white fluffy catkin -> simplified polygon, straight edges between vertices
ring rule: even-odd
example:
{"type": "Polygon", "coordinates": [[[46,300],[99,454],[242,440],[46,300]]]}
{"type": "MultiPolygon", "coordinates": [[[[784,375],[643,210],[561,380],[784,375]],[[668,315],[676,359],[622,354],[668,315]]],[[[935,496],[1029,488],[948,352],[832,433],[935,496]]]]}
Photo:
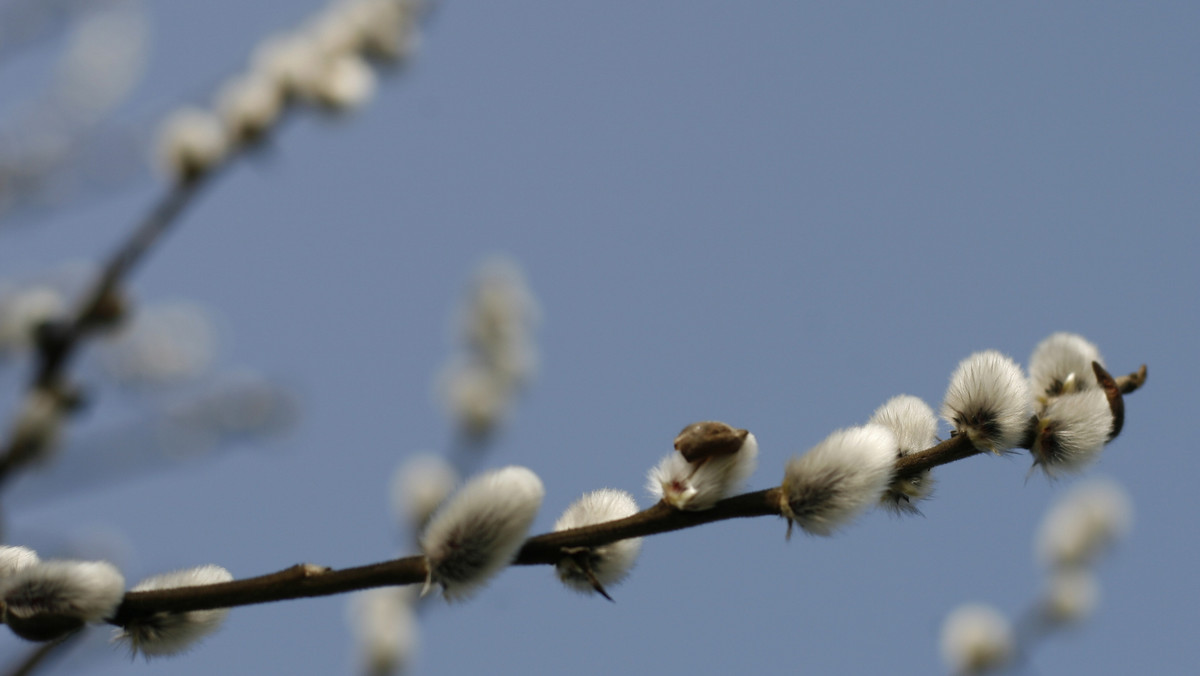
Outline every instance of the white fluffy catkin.
{"type": "Polygon", "coordinates": [[[1104,551],[1128,532],[1132,521],[1132,503],[1126,491],[1116,482],[1106,479],[1090,479],[1075,486],[1054,505],[1046,515],[1039,530],[1036,548],[1040,562],[1052,569],[1086,566],[1092,563],[1104,551]]]}
{"type": "MultiPolygon", "coordinates": [[[[930,448],[936,444],[937,418],[932,409],[920,398],[910,395],[896,395],[876,410],[868,422],[882,425],[892,430],[898,441],[898,458],[930,448]]],[[[880,503],[883,507],[896,513],[917,513],[916,501],[927,499],[932,492],[935,482],[930,469],[915,475],[893,481],[881,496],[880,503]]]]}
{"type": "Polygon", "coordinates": [[[952,376],[942,407],[942,417],[961,434],[966,434],[977,448],[998,453],[1010,450],[1022,443],[1032,415],[1032,401],[1028,384],[1019,366],[1008,357],[996,351],[989,350],[973,354],[961,362],[952,376]]]}
{"type": "Polygon", "coordinates": [[[1064,332],[1058,332],[1048,337],[1038,344],[1032,354],[1029,362],[1030,380],[1033,395],[1041,400],[1073,391],[1094,388],[1098,386],[1091,362],[1097,362],[1104,367],[1104,361],[1097,347],[1080,335],[1064,332]]]}
{"type": "Polygon", "coordinates": [[[51,560],[26,565],[10,575],[0,579],[0,597],[3,601],[5,620],[18,635],[35,640],[48,640],[55,637],[72,623],[97,622],[111,615],[119,605],[124,596],[124,578],[112,564],[101,561],[89,562],[65,560],[51,560]]]}
{"type": "MultiPolygon", "coordinates": [[[[201,639],[216,631],[228,615],[229,608],[176,612],[161,612],[129,622],[122,628],[114,629],[113,641],[127,644],[134,654],[140,653],[147,657],[175,655],[186,651],[201,639]]],[[[131,591],[147,591],[213,584],[232,581],[233,577],[228,570],[216,565],[206,565],[158,575],[142,580],[131,591]]]]}
{"type": "Polygon", "coordinates": [[[669,454],[648,473],[646,488],[651,494],[678,509],[687,510],[703,510],[712,508],[718,501],[740,490],[757,466],[758,445],[754,434],[747,434],[739,450],[731,454],[706,458],[695,463],[690,463],[677,451],[669,454]]]}
{"type": "Polygon", "coordinates": [[[887,427],[875,423],[836,431],[802,456],[794,457],[787,463],[783,482],[780,508],[782,515],[789,519],[789,533],[793,522],[809,533],[826,536],[850,522],[868,507],[878,501],[891,480],[897,455],[896,435],[887,427]]]}
{"type": "Polygon", "coordinates": [[[14,546],[0,545],[0,585],[4,579],[31,565],[39,563],[39,558],[34,550],[20,546],[14,546]]]}
{"type": "Polygon", "coordinates": [[[159,130],[158,151],[160,162],[165,172],[178,183],[187,182],[217,167],[226,158],[229,148],[226,132],[221,120],[216,114],[204,109],[193,107],[186,107],[175,111],[164,120],[159,130]]]}
{"type": "Polygon", "coordinates": [[[412,456],[401,465],[392,476],[390,494],[393,511],[398,521],[412,527],[414,531],[420,531],[436,510],[453,491],[458,481],[458,473],[450,463],[439,455],[426,453],[412,456]]]}
{"type": "Polygon", "coordinates": [[[1063,625],[1078,623],[1088,618],[1096,609],[1100,596],[1100,589],[1095,574],[1085,568],[1067,568],[1052,572],[1042,593],[1041,608],[1044,619],[1054,624],[1063,625]]]}
{"type": "Polygon", "coordinates": [[[415,607],[417,598],[413,587],[381,587],[367,590],[353,596],[348,609],[348,618],[355,640],[361,668],[359,673],[375,676],[403,673],[416,652],[418,640],[418,624],[415,607]]]}
{"type": "Polygon", "coordinates": [[[544,493],[542,482],[532,471],[523,467],[511,466],[482,474],[471,480],[442,506],[430,521],[421,539],[421,548],[426,558],[429,572],[426,589],[433,583],[441,584],[446,600],[457,600],[466,598],[512,561],[521,546],[541,504],[544,493]]]}
{"type": "Polygon", "coordinates": [[[1114,420],[1106,394],[1099,387],[1057,396],[1048,402],[1038,419],[1037,432],[1031,450],[1036,465],[1040,466],[1047,475],[1053,476],[1061,471],[1078,472],[1095,461],[1106,442],[1114,420]]]}
{"type": "MultiPolygon", "coordinates": [[[[598,592],[606,595],[605,589],[618,583],[626,578],[635,563],[641,548],[642,538],[632,538],[594,547],[582,547],[560,560],[556,567],[556,574],[566,586],[584,593],[598,592]]],[[[635,499],[625,491],[605,488],[587,493],[567,508],[554,525],[554,531],[567,530],[628,517],[639,512],[635,499]]]]}
{"type": "Polygon", "coordinates": [[[1008,664],[1015,655],[1015,640],[1013,628],[1009,620],[991,606],[980,604],[968,604],[959,607],[948,615],[942,626],[941,641],[941,650],[944,660],[954,673],[962,676],[980,674],[1000,669],[1008,664]]]}

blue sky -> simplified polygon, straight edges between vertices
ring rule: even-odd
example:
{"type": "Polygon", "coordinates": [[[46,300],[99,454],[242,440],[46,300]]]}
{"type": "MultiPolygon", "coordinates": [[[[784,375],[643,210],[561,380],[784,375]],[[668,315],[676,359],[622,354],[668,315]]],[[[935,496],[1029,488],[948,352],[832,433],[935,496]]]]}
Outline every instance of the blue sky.
{"type": "MultiPolygon", "coordinates": [[[[1198,7],[1193,3],[1063,3],[441,2],[411,68],[382,82],[376,100],[351,119],[294,119],[268,154],[223,174],[135,277],[134,293],[146,301],[188,298],[214,309],[224,326],[221,367],[252,366],[295,386],[303,416],[286,439],[138,479],[5,510],[10,540],[42,541],[94,531],[123,533],[128,578],[213,562],[243,578],[304,561],[339,567],[390,558],[406,540],[388,514],[387,477],[408,454],[448,447],[453,432],[431,389],[453,347],[452,318],[476,264],[498,251],[520,261],[543,310],[539,374],[483,465],[525,464],[542,477],[548,493],[533,530],[544,532],[578,494],[604,486],[628,489],[645,505],[644,476],[687,422],[715,418],[754,431],[762,449],[752,489],[778,484],[785,461],[903,392],[938,405],[953,367],[971,352],[994,347],[1024,362],[1039,339],[1065,329],[1093,339],[1116,374],[1149,364],[1149,385],[1128,400],[1126,428],[1090,473],[1118,479],[1137,507],[1133,535],[1101,568],[1101,608],[1087,625],[1037,648],[1028,673],[1186,673],[1200,658],[1188,628],[1200,624],[1195,577],[1198,456],[1184,423],[1195,398],[1200,185],[1198,7]]],[[[1041,514],[1070,483],[1027,477],[1028,457],[976,458],[937,470],[939,489],[921,517],[900,519],[875,511],[835,538],[784,537],[780,519],[729,522],[653,538],[613,604],[565,591],[546,568],[511,569],[472,601],[424,613],[415,673],[940,673],[937,627],[954,605],[979,599],[1016,615],[1034,598],[1041,579],[1030,549],[1041,514]]],[[[60,673],[354,673],[343,597],[234,610],[224,629],[185,657],[147,664],[105,647],[78,651],[60,673]]],[[[316,3],[150,2],[154,53],[144,80],[119,115],[126,124],[149,126],[176,105],[204,102],[265,34],[297,24],[316,3]]],[[[108,251],[164,187],[148,170],[118,190],[0,230],[0,272],[16,277],[108,251]]],[[[144,405],[98,386],[98,409],[75,430],[80,443],[144,405]]],[[[0,69],[13,92],[32,88],[52,45],[0,69]]],[[[10,392],[23,374],[1,371],[10,392]]]]}

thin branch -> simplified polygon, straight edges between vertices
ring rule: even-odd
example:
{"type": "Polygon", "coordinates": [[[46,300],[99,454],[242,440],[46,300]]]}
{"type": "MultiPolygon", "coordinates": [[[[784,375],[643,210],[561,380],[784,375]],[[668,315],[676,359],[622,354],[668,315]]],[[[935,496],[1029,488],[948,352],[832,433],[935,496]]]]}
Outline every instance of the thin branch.
{"type": "Polygon", "coordinates": [[[209,181],[214,171],[188,181],[174,185],[153,208],[108,261],[75,315],[58,330],[51,330],[40,343],[39,363],[31,387],[49,389],[57,384],[70,360],[85,337],[103,321],[106,311],[119,292],[125,279],[159,239],[175,222],[209,181]]]}
{"type": "MultiPolygon", "coordinates": [[[[40,390],[61,395],[71,389],[65,386],[65,373],[70,361],[90,334],[110,320],[120,305],[120,291],[127,277],[166,231],[172,226],[217,171],[213,171],[186,182],[175,184],[152,209],[108,260],[76,311],[67,320],[42,327],[38,337],[38,360],[30,386],[30,392],[40,390]]],[[[0,451],[0,485],[31,458],[11,432],[0,451]]]]}
{"type": "MultiPolygon", "coordinates": [[[[425,557],[411,556],[359,567],[335,570],[310,564],[300,564],[273,574],[218,584],[139,592],[128,592],[110,623],[121,626],[156,613],[232,607],[336,594],[383,586],[425,583],[428,574],[425,557]]],[[[699,511],[682,511],[660,502],[630,517],[579,528],[542,534],[527,539],[512,565],[555,565],[564,555],[564,549],[600,546],[621,540],[681,530],[723,520],[781,515],[782,493],[777,487],[731,497],[720,501],[711,509],[699,511]]],[[[957,435],[933,447],[901,458],[896,463],[896,477],[911,476],[932,468],[984,453],[973,446],[965,435],[957,435]]]]}

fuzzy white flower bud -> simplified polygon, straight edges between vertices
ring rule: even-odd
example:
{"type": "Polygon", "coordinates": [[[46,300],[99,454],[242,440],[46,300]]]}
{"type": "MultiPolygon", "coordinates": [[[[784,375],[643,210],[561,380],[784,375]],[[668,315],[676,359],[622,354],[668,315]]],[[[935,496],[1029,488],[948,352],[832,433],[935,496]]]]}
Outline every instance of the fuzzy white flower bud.
{"type": "Polygon", "coordinates": [[[304,33],[290,33],[271,36],[265,39],[254,51],[251,57],[252,70],[259,74],[275,86],[282,96],[302,96],[307,90],[322,62],[322,55],[318,46],[311,36],[304,33]]]}
{"type": "Polygon", "coordinates": [[[82,626],[86,622],[97,622],[111,615],[119,605],[124,595],[124,578],[113,565],[101,561],[91,562],[52,560],[24,566],[13,574],[0,579],[0,598],[3,602],[4,620],[16,634],[30,640],[44,641],[59,637],[82,626]]]}
{"type": "Polygon", "coordinates": [[[173,303],[144,307],[134,318],[132,322],[103,345],[102,364],[110,375],[128,385],[161,385],[170,384],[200,375],[210,366],[214,358],[218,341],[217,331],[210,316],[202,307],[187,303],[173,303]]]}
{"type": "Polygon", "coordinates": [[[349,620],[358,645],[358,652],[363,668],[362,672],[371,676],[382,676],[400,673],[411,660],[416,649],[418,626],[414,604],[416,600],[412,587],[384,587],[365,591],[354,596],[349,607],[349,620]]]}
{"type": "Polygon", "coordinates": [[[440,456],[429,454],[420,454],[409,458],[394,473],[391,484],[391,495],[393,511],[399,521],[408,523],[416,530],[422,529],[436,510],[452,492],[458,481],[458,475],[453,466],[440,456]]]}
{"type": "Polygon", "coordinates": [[[451,365],[442,375],[441,387],[446,407],[463,431],[473,437],[486,437],[506,418],[512,405],[515,392],[504,379],[497,377],[493,371],[481,366],[457,363],[451,365]]]}
{"type": "Polygon", "coordinates": [[[54,320],[63,316],[67,309],[67,302],[61,291],[46,285],[37,285],[22,289],[7,290],[0,294],[0,356],[10,352],[19,352],[27,349],[34,343],[36,327],[46,322],[54,320]]]}
{"type": "Polygon", "coordinates": [[[167,117],[159,129],[158,152],[162,168],[176,183],[183,183],[195,179],[218,166],[226,158],[229,148],[226,132],[220,120],[213,112],[193,107],[188,107],[177,110],[167,117]]]}
{"type": "Polygon", "coordinates": [[[963,676],[981,674],[1000,669],[1008,665],[1015,655],[1015,642],[1013,629],[1009,620],[991,606],[980,604],[967,604],[955,609],[943,623],[941,637],[941,649],[944,661],[955,673],[963,676]]]}
{"type": "Polygon", "coordinates": [[[1042,607],[1043,617],[1050,622],[1061,625],[1078,623],[1086,619],[1093,613],[1098,604],[1100,592],[1095,575],[1088,570],[1079,568],[1069,568],[1055,571],[1051,574],[1042,597],[1042,607]]]}
{"type": "Polygon", "coordinates": [[[428,570],[426,592],[433,583],[439,583],[447,600],[464,599],[510,563],[519,550],[541,504],[545,489],[536,474],[524,467],[512,466],[482,474],[468,482],[433,516],[421,539],[421,548],[426,558],[428,570]]]}
{"type": "MultiPolygon", "coordinates": [[[[928,449],[936,444],[937,418],[932,409],[920,398],[910,395],[899,395],[890,399],[873,414],[869,422],[887,427],[895,434],[898,446],[898,456],[903,457],[912,453],[928,449]]],[[[918,511],[915,502],[927,498],[932,492],[935,482],[929,469],[918,474],[893,481],[880,497],[882,507],[897,513],[907,512],[914,513],[918,511]]]]}
{"type": "Polygon", "coordinates": [[[717,502],[740,489],[756,468],[758,451],[758,445],[755,436],[745,430],[736,430],[745,434],[740,444],[733,453],[700,456],[693,462],[689,462],[681,451],[672,452],[648,473],[647,488],[653,495],[678,509],[689,510],[703,510],[712,508],[717,502]]]}
{"type": "MultiPolygon", "coordinates": [[[[557,564],[556,571],[559,578],[566,586],[584,593],[596,592],[612,600],[605,589],[619,583],[626,578],[635,563],[641,548],[641,538],[632,538],[600,546],[571,548],[557,564]]],[[[601,489],[586,494],[570,506],[553,526],[555,531],[567,530],[629,517],[638,512],[638,507],[633,497],[628,492],[612,489],[601,489]]]]}
{"type": "MultiPolygon", "coordinates": [[[[140,653],[147,657],[174,655],[186,651],[203,638],[217,631],[228,615],[229,608],[175,612],[161,612],[129,622],[122,628],[114,629],[113,641],[127,643],[134,654],[140,653]]],[[[138,583],[131,591],[148,591],[207,585],[232,581],[233,577],[229,571],[217,565],[206,565],[153,576],[138,583]]]]}
{"type": "Polygon", "coordinates": [[[39,563],[39,558],[34,550],[21,546],[12,546],[0,545],[0,581],[13,575],[26,567],[39,563]]]}
{"type": "Polygon", "coordinates": [[[1107,479],[1093,479],[1076,485],[1048,512],[1041,525],[1037,541],[1038,558],[1043,564],[1053,568],[1088,566],[1105,550],[1128,532],[1132,521],[1132,506],[1129,496],[1119,484],[1107,479]]]}
{"type": "Polygon", "coordinates": [[[1035,461],[1047,474],[1052,476],[1059,471],[1075,472],[1081,470],[1093,462],[1105,445],[1113,423],[1113,418],[1106,393],[1097,387],[1058,396],[1051,399],[1038,418],[1037,431],[1031,451],[1035,461]]]}
{"type": "Polygon", "coordinates": [[[1032,413],[1032,403],[1028,384],[1019,366],[1008,357],[996,351],[977,352],[962,361],[952,376],[942,407],[942,416],[961,434],[966,434],[977,449],[1000,453],[1010,450],[1022,442],[1027,431],[1032,413]]]}
{"type": "Polygon", "coordinates": [[[466,352],[454,358],[443,372],[440,385],[448,408],[461,429],[473,437],[485,438],[504,420],[520,389],[532,376],[536,368],[537,354],[532,334],[539,317],[537,304],[518,265],[507,257],[492,257],[479,266],[469,299],[460,312],[459,322],[466,352]]]}
{"type": "Polygon", "coordinates": [[[420,36],[417,30],[416,11],[406,3],[393,0],[364,0],[358,4],[364,7],[358,21],[361,42],[360,47],[364,53],[370,56],[395,61],[407,59],[418,49],[420,36]]]}
{"type": "Polygon", "coordinates": [[[514,387],[520,386],[534,374],[537,360],[532,334],[540,319],[540,309],[519,265],[506,257],[498,256],[487,260],[480,265],[470,299],[463,311],[462,332],[476,362],[495,374],[497,379],[514,387]]]}
{"type": "Polygon", "coordinates": [[[361,57],[354,53],[347,53],[330,57],[321,64],[308,84],[307,94],[322,104],[335,111],[346,112],[359,108],[371,98],[375,89],[375,76],[368,63],[361,57]]]}
{"type": "Polygon", "coordinates": [[[802,456],[793,457],[787,464],[782,485],[780,510],[787,519],[789,536],[793,522],[811,534],[828,535],[850,522],[868,507],[878,501],[891,482],[898,448],[895,434],[887,427],[875,423],[836,431],[802,456]]]}
{"type": "Polygon", "coordinates": [[[1049,398],[1074,391],[1095,388],[1097,384],[1091,362],[1097,362],[1104,366],[1104,362],[1097,347],[1078,334],[1059,332],[1050,336],[1037,345],[1030,359],[1029,368],[1032,393],[1043,403],[1049,398]]]}
{"type": "Polygon", "coordinates": [[[264,74],[256,70],[233,78],[223,86],[217,96],[216,108],[233,143],[238,144],[257,139],[269,131],[279,118],[283,108],[283,90],[264,74]]]}
{"type": "Polygon", "coordinates": [[[62,397],[57,393],[38,388],[26,394],[14,422],[10,433],[12,454],[23,462],[42,462],[49,458],[57,449],[62,427],[64,412],[62,397]]]}

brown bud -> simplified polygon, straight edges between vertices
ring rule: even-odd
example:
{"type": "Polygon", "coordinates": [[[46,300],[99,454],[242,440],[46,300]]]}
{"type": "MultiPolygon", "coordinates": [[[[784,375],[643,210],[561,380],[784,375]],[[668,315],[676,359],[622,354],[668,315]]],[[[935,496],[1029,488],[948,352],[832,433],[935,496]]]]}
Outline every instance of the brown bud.
{"type": "Polygon", "coordinates": [[[1121,390],[1116,381],[1098,362],[1093,361],[1092,366],[1098,382],[1105,393],[1108,400],[1113,419],[1112,425],[1108,437],[1109,442],[1119,435],[1124,423],[1124,404],[1121,390]]]}
{"type": "Polygon", "coordinates": [[[710,458],[731,455],[739,450],[749,434],[748,430],[734,428],[724,423],[713,421],[704,421],[691,424],[684,428],[674,440],[674,448],[679,451],[688,462],[694,464],[702,462],[710,458]]]}
{"type": "Polygon", "coordinates": [[[101,297],[96,300],[90,309],[90,314],[88,318],[97,328],[106,329],[113,329],[119,327],[129,315],[130,302],[117,288],[108,288],[101,297]]]}

